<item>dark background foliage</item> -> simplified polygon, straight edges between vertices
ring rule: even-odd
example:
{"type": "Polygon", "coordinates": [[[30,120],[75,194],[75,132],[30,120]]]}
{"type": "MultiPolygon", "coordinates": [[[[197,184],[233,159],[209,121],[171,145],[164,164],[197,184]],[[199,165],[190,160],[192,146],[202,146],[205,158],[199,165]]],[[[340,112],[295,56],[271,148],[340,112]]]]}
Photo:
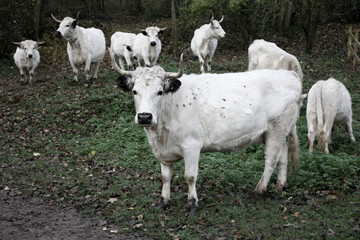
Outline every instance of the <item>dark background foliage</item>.
{"type": "MultiPolygon", "coordinates": [[[[355,23],[360,21],[360,2],[356,0],[344,0],[340,1],[334,0],[174,0],[170,1],[164,0],[25,0],[0,0],[0,58],[8,58],[13,50],[12,42],[26,39],[43,40],[43,34],[47,27],[53,27],[47,22],[52,21],[50,17],[51,12],[60,19],[66,16],[75,16],[77,12],[81,10],[81,18],[110,20],[120,20],[119,16],[131,16],[151,21],[156,19],[165,18],[172,19],[172,24],[167,28],[171,31],[172,47],[175,52],[179,44],[188,44],[195,28],[210,21],[212,11],[216,19],[220,19],[223,14],[225,19],[222,25],[228,34],[222,45],[228,48],[245,49],[254,38],[262,38],[274,34],[278,34],[290,37],[293,31],[303,31],[305,38],[304,46],[307,52],[311,51],[316,34],[316,30],[319,24],[330,22],[355,23]]],[[[126,18],[120,18],[123,22],[126,18]]]]}

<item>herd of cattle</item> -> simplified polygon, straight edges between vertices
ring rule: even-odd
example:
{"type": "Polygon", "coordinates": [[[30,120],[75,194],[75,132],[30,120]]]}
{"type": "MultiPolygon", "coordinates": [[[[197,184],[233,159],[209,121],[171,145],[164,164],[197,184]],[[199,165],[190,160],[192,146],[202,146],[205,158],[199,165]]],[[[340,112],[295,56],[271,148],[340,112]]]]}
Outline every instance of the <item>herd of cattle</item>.
{"type": "MultiPolygon", "coordinates": [[[[299,146],[296,126],[303,100],[307,97],[306,117],[308,126],[309,152],[313,152],[313,143],[316,134],[319,149],[329,153],[328,145],[331,141],[331,132],[334,122],[345,122],[351,141],[356,141],[352,132],[352,114],[350,94],[342,83],[332,78],[326,81],[319,81],[312,86],[308,94],[302,94],[303,73],[297,58],[281,49],[276,44],[256,39],[248,49],[249,64],[247,72],[217,74],[213,73],[205,73],[204,64],[211,72],[211,61],[219,39],[224,37],[225,33],[220,24],[224,18],[217,22],[212,15],[211,22],[194,31],[194,36],[191,42],[191,50],[199,58],[201,74],[183,75],[183,58],[181,54],[179,70],[175,73],[165,72],[163,68],[155,65],[161,51],[161,42],[158,37],[164,30],[157,27],[149,27],[138,34],[117,32],[112,35],[109,51],[113,68],[120,74],[118,81],[120,87],[133,92],[136,112],[135,123],[143,127],[155,155],[160,162],[163,184],[160,203],[166,205],[170,199],[170,185],[173,165],[182,158],[185,163],[185,177],[188,184],[188,203],[191,211],[196,211],[198,204],[196,189],[200,152],[235,151],[260,142],[265,144],[265,166],[263,174],[254,191],[260,194],[265,191],[275,167],[278,166],[277,181],[277,189],[281,191],[286,184],[288,157],[289,155],[292,171],[299,158],[299,146]],[[125,70],[125,61],[129,70],[125,70]],[[135,70],[136,60],[138,65],[135,70]]],[[[71,65],[75,74],[74,80],[78,81],[78,66],[85,64],[86,80],[90,79],[90,65],[96,64],[93,77],[97,78],[98,69],[106,50],[105,37],[101,30],[93,28],[84,28],[77,25],[79,13],[75,19],[66,16],[61,22],[52,15],[54,20],[61,23],[55,34],[67,40],[67,51],[71,65]]],[[[19,43],[13,59],[20,70],[21,80],[24,81],[26,72],[30,75],[30,84],[33,78],[34,71],[40,61],[40,55],[37,49],[42,42],[27,40],[19,43]]]]}

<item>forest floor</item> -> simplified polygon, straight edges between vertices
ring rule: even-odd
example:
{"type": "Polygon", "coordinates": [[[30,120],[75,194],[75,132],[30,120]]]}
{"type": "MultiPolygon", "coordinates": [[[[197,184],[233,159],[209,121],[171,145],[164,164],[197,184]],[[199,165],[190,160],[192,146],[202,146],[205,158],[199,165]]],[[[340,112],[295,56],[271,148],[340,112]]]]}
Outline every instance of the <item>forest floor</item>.
{"type": "MultiPolygon", "coordinates": [[[[0,189],[0,240],[21,239],[89,239],[147,239],[146,237],[117,234],[116,226],[110,227],[106,223],[106,221],[100,218],[90,218],[82,216],[72,204],[67,204],[50,201],[45,201],[35,196],[23,193],[21,189],[0,189]]],[[[36,81],[46,83],[48,79],[58,80],[60,76],[65,76],[72,72],[66,55],[65,46],[65,42],[61,39],[56,39],[52,36],[57,45],[53,47],[48,40],[47,45],[39,51],[49,52],[42,57],[43,61],[36,74],[36,81]]],[[[324,41],[317,41],[327,44],[334,44],[335,50],[340,44],[343,46],[344,41],[343,37],[336,38],[344,35],[345,26],[335,25],[329,26],[325,26],[320,29],[318,36],[324,38],[324,41]]],[[[15,90],[22,84],[18,80],[17,70],[14,65],[6,78],[1,77],[0,82],[0,95],[6,94],[15,90]]],[[[294,54],[301,52],[304,45],[301,38],[295,41],[282,37],[273,36],[271,40],[275,42],[286,50],[294,54]]],[[[215,62],[224,62],[233,61],[233,54],[228,54],[230,50],[224,53],[217,52],[215,58],[215,62]]],[[[102,66],[110,69],[108,54],[106,56],[102,66]]],[[[238,58],[246,58],[246,51],[243,51],[241,55],[238,54],[238,58]]],[[[16,94],[15,98],[10,98],[12,102],[19,101],[16,94]]],[[[107,33],[107,40],[109,40],[110,33],[107,33]]],[[[322,47],[319,43],[314,47],[322,47]]],[[[141,28],[141,23],[136,26],[141,28]]],[[[110,29],[116,29],[115,25],[110,29]]],[[[31,86],[27,89],[31,92],[31,86]]],[[[0,161],[0,173],[2,167],[0,161]]],[[[0,158],[3,153],[0,152],[0,158]]]]}

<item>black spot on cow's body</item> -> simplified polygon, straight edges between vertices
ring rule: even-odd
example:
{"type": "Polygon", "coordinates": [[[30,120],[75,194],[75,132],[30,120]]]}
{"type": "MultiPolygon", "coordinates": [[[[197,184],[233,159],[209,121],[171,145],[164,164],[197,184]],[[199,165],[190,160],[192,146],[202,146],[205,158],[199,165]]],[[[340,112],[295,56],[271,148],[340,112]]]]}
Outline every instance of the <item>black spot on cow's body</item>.
{"type": "Polygon", "coordinates": [[[226,99],[221,99],[224,101],[226,101],[226,99]]]}

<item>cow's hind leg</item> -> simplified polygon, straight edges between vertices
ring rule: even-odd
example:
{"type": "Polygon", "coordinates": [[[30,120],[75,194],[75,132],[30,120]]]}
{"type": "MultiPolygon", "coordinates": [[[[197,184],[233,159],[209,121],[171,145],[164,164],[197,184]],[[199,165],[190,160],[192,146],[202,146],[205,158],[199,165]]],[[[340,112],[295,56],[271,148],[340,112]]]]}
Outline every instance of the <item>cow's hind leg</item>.
{"type": "Polygon", "coordinates": [[[264,193],[266,190],[269,181],[274,169],[282,156],[283,146],[284,140],[281,140],[277,137],[268,136],[266,137],[265,146],[265,166],[263,174],[254,191],[255,193],[260,194],[264,193]]]}
{"type": "Polygon", "coordinates": [[[352,120],[350,119],[348,119],[345,124],[346,129],[349,135],[350,139],[351,142],[355,142],[356,141],[354,135],[353,136],[352,124],[352,120]]]}
{"type": "Polygon", "coordinates": [[[277,184],[276,186],[277,190],[281,192],[286,185],[287,175],[288,154],[288,144],[286,143],[284,143],[280,152],[279,153],[279,161],[277,165],[278,169],[277,180],[277,184]]]}
{"type": "Polygon", "coordinates": [[[93,78],[96,79],[98,78],[98,72],[100,64],[100,62],[96,62],[98,63],[95,63],[94,75],[93,78]]]}

